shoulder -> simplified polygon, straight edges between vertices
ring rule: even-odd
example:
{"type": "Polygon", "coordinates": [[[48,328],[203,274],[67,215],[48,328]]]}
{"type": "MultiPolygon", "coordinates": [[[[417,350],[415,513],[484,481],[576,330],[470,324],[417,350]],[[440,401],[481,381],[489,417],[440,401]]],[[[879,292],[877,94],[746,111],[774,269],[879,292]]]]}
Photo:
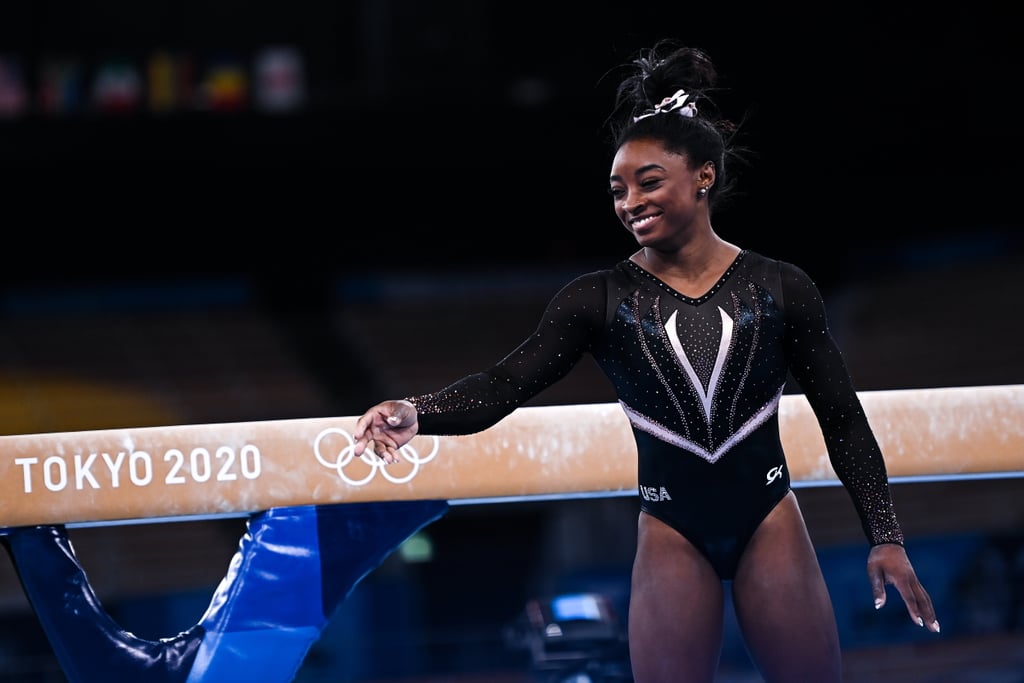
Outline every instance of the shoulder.
{"type": "Polygon", "coordinates": [[[824,305],[820,291],[812,277],[801,267],[791,262],[766,256],[757,252],[745,251],[742,266],[747,280],[762,287],[770,293],[786,316],[820,316],[824,305]]]}
{"type": "Polygon", "coordinates": [[[620,262],[612,267],[590,271],[574,277],[557,292],[548,305],[547,316],[561,318],[569,316],[578,315],[596,325],[605,320],[608,309],[614,309],[619,299],[636,289],[636,281],[632,279],[624,262],[620,262]]]}
{"type": "Polygon", "coordinates": [[[577,276],[561,289],[563,293],[570,292],[597,291],[603,296],[609,291],[621,288],[635,281],[630,272],[627,261],[622,261],[609,268],[594,270],[577,276]]]}
{"type": "Polygon", "coordinates": [[[759,272],[766,276],[780,277],[785,286],[798,285],[813,285],[813,281],[809,274],[801,267],[791,262],[770,257],[752,250],[744,250],[743,255],[744,267],[751,272],[759,272]]]}

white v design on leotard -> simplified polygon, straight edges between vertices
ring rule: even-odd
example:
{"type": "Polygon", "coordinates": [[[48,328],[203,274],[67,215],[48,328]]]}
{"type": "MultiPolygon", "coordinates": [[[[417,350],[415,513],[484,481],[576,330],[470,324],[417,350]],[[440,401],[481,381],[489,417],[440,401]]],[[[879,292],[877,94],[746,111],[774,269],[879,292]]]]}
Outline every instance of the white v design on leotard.
{"type": "Polygon", "coordinates": [[[706,420],[710,424],[713,398],[732,338],[733,328],[733,321],[722,308],[718,307],[722,322],[722,330],[716,358],[706,389],[704,388],[680,342],[675,323],[678,311],[674,311],[665,324],[665,329],[672,347],[684,368],[695,390],[700,398],[703,407],[706,420]]]}

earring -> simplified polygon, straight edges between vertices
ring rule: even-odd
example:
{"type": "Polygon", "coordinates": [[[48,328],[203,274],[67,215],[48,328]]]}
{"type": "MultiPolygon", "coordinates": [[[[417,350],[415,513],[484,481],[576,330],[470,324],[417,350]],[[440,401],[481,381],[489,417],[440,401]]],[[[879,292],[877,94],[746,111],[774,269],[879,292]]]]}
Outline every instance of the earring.
{"type": "Polygon", "coordinates": [[[698,199],[704,198],[706,196],[707,192],[707,188],[706,187],[702,187],[698,189],[697,194],[698,199]]]}

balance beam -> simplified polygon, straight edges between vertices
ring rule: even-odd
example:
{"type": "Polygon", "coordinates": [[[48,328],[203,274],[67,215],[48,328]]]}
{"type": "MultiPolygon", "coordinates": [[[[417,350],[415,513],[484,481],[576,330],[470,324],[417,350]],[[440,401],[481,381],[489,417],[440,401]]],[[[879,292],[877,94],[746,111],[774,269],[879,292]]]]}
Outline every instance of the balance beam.
{"type": "MultiPolygon", "coordinates": [[[[280,507],[399,500],[462,500],[628,493],[637,489],[636,451],[628,421],[618,403],[522,407],[490,429],[470,436],[417,436],[404,448],[402,462],[386,466],[372,457],[352,458],[351,448],[356,416],[59,432],[0,437],[0,527],[111,522],[243,514],[280,507]]],[[[860,398],[885,455],[890,478],[990,475],[1024,472],[1024,385],[985,386],[860,392],[860,398]]],[[[779,408],[781,435],[794,485],[823,485],[836,483],[818,426],[803,394],[784,395],[779,408]]]]}

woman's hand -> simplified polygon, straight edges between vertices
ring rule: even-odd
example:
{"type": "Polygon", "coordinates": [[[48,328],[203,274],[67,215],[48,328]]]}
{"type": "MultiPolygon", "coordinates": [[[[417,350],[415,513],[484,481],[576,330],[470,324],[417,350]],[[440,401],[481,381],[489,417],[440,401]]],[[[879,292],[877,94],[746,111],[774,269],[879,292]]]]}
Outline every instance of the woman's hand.
{"type": "Polygon", "coordinates": [[[918,579],[904,548],[897,544],[890,543],[872,546],[867,563],[867,571],[875,601],[875,608],[880,609],[886,602],[886,585],[893,585],[902,597],[912,620],[917,624],[937,633],[941,630],[930,597],[918,579]]]}
{"type": "Polygon", "coordinates": [[[355,442],[353,454],[357,457],[367,450],[389,464],[397,462],[399,449],[411,440],[418,432],[417,410],[411,402],[404,400],[386,400],[370,408],[358,419],[353,436],[355,442]]]}

